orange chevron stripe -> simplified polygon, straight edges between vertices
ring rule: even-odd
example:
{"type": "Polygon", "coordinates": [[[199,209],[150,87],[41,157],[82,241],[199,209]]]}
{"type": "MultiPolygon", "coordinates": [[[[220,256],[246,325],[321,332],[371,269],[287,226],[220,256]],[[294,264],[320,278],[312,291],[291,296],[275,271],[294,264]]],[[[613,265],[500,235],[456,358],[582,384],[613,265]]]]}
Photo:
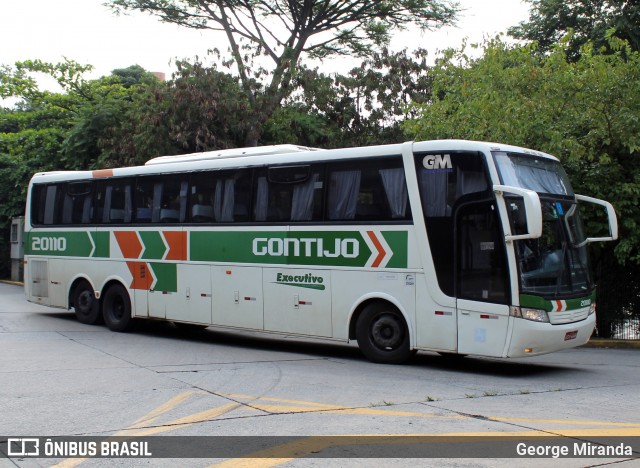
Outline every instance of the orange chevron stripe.
{"type": "Polygon", "coordinates": [[[139,258],[141,253],[142,253],[143,247],[135,231],[115,231],[114,235],[122,253],[124,258],[130,258],[135,259],[139,258]]]}
{"type": "Polygon", "coordinates": [[[143,262],[126,262],[130,272],[133,278],[130,288],[140,290],[150,290],[153,283],[153,276],[149,267],[147,263],[143,262]]]}
{"type": "Polygon", "coordinates": [[[372,231],[366,231],[369,237],[378,251],[378,255],[372,264],[373,268],[380,266],[380,265],[386,254],[386,252],[378,239],[372,231]]]}
{"type": "Polygon", "coordinates": [[[163,234],[167,244],[168,244],[169,250],[164,260],[186,260],[187,244],[187,233],[180,231],[165,231],[163,234]]]}

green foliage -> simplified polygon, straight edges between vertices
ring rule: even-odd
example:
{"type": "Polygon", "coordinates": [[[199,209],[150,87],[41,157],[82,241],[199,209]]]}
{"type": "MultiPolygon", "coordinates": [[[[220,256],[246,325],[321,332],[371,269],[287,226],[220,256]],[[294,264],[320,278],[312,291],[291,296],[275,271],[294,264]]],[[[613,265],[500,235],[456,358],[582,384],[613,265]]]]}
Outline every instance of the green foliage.
{"type": "Polygon", "coordinates": [[[628,42],[633,51],[640,51],[640,6],[637,2],[625,0],[527,0],[532,6],[529,20],[509,29],[509,34],[516,38],[537,42],[541,51],[548,52],[569,32],[573,34],[567,46],[568,56],[573,60],[579,56],[581,47],[589,42],[593,44],[595,49],[611,53],[611,48],[608,39],[611,35],[628,42]]]}
{"type": "Polygon", "coordinates": [[[293,95],[266,125],[265,142],[297,142],[304,145],[327,147],[346,147],[399,142],[403,137],[400,121],[406,116],[408,102],[422,102],[431,86],[430,68],[426,63],[426,51],[420,49],[410,54],[405,50],[393,53],[384,48],[379,52],[372,55],[344,74],[326,75],[318,69],[301,68],[296,77],[293,95]],[[290,128],[282,121],[284,112],[290,121],[290,128]],[[272,129],[275,123],[276,129],[285,132],[279,134],[272,129]]]}

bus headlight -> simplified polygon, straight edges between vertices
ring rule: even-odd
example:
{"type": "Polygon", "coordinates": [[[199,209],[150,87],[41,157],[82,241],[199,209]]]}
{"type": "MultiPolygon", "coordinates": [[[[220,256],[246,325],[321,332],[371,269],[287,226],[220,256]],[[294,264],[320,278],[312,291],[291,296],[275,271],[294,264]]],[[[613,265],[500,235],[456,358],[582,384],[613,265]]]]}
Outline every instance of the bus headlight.
{"type": "Polygon", "coordinates": [[[545,310],[522,307],[513,306],[511,307],[512,313],[511,311],[512,316],[519,317],[528,320],[539,322],[543,322],[548,323],[549,319],[547,312],[545,310]]]}
{"type": "Polygon", "coordinates": [[[589,315],[591,315],[595,313],[596,311],[596,303],[594,302],[592,302],[589,309],[589,315]]]}

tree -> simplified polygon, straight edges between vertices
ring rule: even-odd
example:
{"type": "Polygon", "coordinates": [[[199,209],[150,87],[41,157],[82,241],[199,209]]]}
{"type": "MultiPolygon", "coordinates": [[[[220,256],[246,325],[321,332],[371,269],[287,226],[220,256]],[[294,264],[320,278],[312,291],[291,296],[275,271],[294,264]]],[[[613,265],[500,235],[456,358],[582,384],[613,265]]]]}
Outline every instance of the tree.
{"type": "Polygon", "coordinates": [[[326,74],[315,68],[301,67],[294,81],[294,92],[266,123],[264,139],[271,143],[296,142],[300,145],[326,147],[345,147],[395,143],[404,138],[400,123],[407,115],[407,107],[410,102],[422,102],[431,86],[431,67],[426,64],[427,53],[423,48],[410,53],[406,50],[392,52],[385,48],[363,59],[361,63],[343,74],[326,74]]]}
{"type": "Polygon", "coordinates": [[[529,20],[509,29],[509,34],[516,38],[538,42],[540,51],[549,52],[555,43],[571,31],[573,35],[568,47],[568,56],[574,60],[579,56],[580,47],[588,42],[592,43],[597,50],[602,48],[610,52],[607,36],[612,33],[617,37],[628,42],[632,50],[640,51],[640,4],[634,1],[622,0],[525,0],[532,5],[529,20]]]}
{"type": "Polygon", "coordinates": [[[453,22],[458,6],[449,0],[300,0],[296,1],[282,0],[109,0],[115,13],[137,10],[158,16],[162,21],[196,29],[206,29],[224,32],[240,80],[242,91],[250,106],[247,121],[248,126],[245,144],[252,147],[258,143],[265,123],[285,98],[291,94],[292,83],[298,72],[300,60],[303,55],[316,58],[352,54],[362,57],[370,54],[389,42],[391,32],[413,26],[428,29],[453,22]],[[271,62],[271,67],[254,65],[256,58],[260,63],[271,62]]]}

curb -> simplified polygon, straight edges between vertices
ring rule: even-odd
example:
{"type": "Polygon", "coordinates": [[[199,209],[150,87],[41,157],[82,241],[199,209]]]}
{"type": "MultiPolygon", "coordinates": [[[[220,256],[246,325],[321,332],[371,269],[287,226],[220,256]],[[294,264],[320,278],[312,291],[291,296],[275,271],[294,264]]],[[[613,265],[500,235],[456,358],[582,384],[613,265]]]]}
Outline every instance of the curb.
{"type": "Polygon", "coordinates": [[[580,346],[583,347],[608,349],[606,348],[627,349],[640,349],[640,340],[624,340],[608,339],[594,338],[584,345],[580,346]]]}
{"type": "Polygon", "coordinates": [[[24,284],[23,282],[15,281],[0,279],[0,283],[8,284],[18,286],[24,286],[24,284]]]}

